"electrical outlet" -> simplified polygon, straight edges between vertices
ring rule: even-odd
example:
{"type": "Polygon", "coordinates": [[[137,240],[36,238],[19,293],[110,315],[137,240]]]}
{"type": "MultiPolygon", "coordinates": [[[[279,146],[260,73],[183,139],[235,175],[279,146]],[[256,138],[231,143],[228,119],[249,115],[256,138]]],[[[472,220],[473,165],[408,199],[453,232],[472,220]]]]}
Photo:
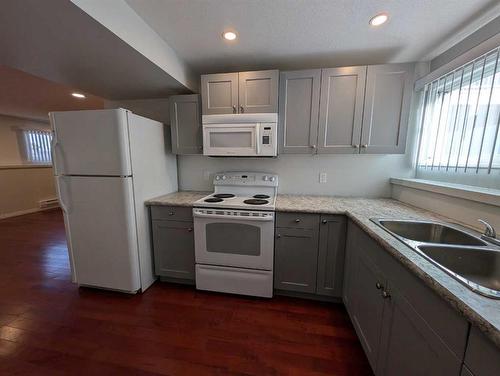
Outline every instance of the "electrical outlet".
{"type": "Polygon", "coordinates": [[[205,171],[204,170],[203,175],[205,181],[209,181],[211,176],[211,171],[205,171]]]}
{"type": "Polygon", "coordinates": [[[319,174],[319,182],[322,183],[326,183],[327,181],[327,173],[323,172],[319,174]]]}

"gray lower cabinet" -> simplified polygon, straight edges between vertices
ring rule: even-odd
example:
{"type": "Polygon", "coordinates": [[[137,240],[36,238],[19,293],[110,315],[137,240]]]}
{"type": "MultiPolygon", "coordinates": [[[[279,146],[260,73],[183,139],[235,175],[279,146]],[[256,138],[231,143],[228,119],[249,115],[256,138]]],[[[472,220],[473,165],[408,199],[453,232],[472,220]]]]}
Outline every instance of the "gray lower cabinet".
{"type": "Polygon", "coordinates": [[[201,115],[201,103],[199,94],[181,95],[171,96],[169,99],[171,136],[172,142],[172,152],[175,154],[202,154],[203,150],[202,128],[201,115]]]}
{"type": "Polygon", "coordinates": [[[321,73],[320,69],[306,70],[282,72],[280,76],[279,103],[279,154],[309,154],[314,153],[317,141],[318,125],[319,101],[320,95],[321,73]]]}
{"type": "MultiPolygon", "coordinates": [[[[472,327],[470,331],[466,353],[464,362],[470,373],[475,376],[496,376],[500,375],[500,349],[475,327],[472,327]]],[[[468,375],[466,372],[464,375],[468,375]]]]}
{"type": "Polygon", "coordinates": [[[346,217],[339,215],[326,215],[295,213],[276,213],[276,227],[274,281],[274,288],[277,290],[311,294],[328,297],[341,298],[342,292],[345,246],[346,217]]]}
{"type": "Polygon", "coordinates": [[[462,359],[466,346],[468,326],[467,321],[418,280],[357,226],[349,221],[347,233],[346,259],[343,297],[353,324],[370,363],[376,375],[454,375],[459,376],[462,369],[462,359]]]}
{"type": "Polygon", "coordinates": [[[410,106],[413,89],[413,78],[414,64],[387,64],[383,65],[368,66],[364,104],[363,125],[361,143],[361,152],[369,154],[404,154],[406,145],[406,139],[410,106]]]}
{"type": "Polygon", "coordinates": [[[345,247],[346,219],[344,216],[332,215],[322,215],[320,223],[317,271],[316,294],[337,297],[341,297],[342,293],[345,247]]]}
{"type": "Polygon", "coordinates": [[[318,232],[316,227],[315,229],[295,228],[276,228],[275,251],[274,282],[274,289],[307,293],[314,293],[316,290],[316,279],[318,252],[318,232]]]}
{"type": "Polygon", "coordinates": [[[385,300],[383,330],[381,340],[379,360],[377,366],[377,374],[381,375],[396,376],[402,375],[415,376],[424,375],[428,376],[459,375],[462,367],[461,361],[451,352],[443,341],[417,312],[410,303],[397,288],[390,285],[384,291],[385,300]]]}
{"type": "Polygon", "coordinates": [[[154,206],[151,208],[155,273],[159,276],[181,281],[194,282],[195,276],[195,262],[194,235],[192,217],[190,214],[191,208],[159,207],[154,206]]]}
{"type": "Polygon", "coordinates": [[[317,153],[337,153],[352,154],[359,153],[361,133],[363,121],[363,104],[365,92],[365,86],[367,66],[360,66],[358,67],[345,67],[339,68],[323,69],[321,73],[321,92],[319,122],[318,143],[317,153]]]}

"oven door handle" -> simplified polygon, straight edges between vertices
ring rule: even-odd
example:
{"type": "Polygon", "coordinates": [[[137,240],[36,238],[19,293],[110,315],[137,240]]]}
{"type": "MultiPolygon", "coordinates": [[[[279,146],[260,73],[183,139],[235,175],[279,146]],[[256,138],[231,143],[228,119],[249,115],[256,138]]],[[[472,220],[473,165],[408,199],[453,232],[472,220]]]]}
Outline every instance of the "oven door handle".
{"type": "Polygon", "coordinates": [[[198,213],[196,212],[192,214],[194,218],[214,218],[235,219],[239,219],[264,222],[271,221],[274,219],[273,216],[260,217],[246,216],[232,216],[228,215],[210,214],[198,213]]]}

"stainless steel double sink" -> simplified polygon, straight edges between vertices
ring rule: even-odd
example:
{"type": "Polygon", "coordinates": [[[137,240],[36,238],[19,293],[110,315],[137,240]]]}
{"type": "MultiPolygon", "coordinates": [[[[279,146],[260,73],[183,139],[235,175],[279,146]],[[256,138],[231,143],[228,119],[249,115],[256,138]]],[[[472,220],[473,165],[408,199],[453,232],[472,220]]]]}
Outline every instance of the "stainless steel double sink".
{"type": "Polygon", "coordinates": [[[500,247],[494,245],[483,240],[473,232],[460,226],[443,222],[432,221],[408,220],[374,218],[370,220],[378,225],[438,267],[475,292],[491,298],[500,299],[500,247]]]}

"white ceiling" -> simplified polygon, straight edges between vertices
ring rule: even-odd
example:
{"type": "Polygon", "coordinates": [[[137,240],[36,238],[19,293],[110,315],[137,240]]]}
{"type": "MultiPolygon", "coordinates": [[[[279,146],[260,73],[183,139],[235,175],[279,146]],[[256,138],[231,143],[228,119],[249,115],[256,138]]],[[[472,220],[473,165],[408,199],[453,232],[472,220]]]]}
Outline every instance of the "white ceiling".
{"type": "Polygon", "coordinates": [[[81,92],[81,91],[37,77],[15,69],[0,65],[0,114],[28,118],[44,120],[48,120],[48,112],[53,111],[80,110],[91,109],[98,109],[103,108],[104,102],[102,98],[97,97],[87,94],[86,99],[78,99],[71,96],[74,91],[81,92]]]}
{"type": "Polygon", "coordinates": [[[465,31],[472,32],[498,15],[498,0],[170,0],[127,0],[128,4],[163,38],[191,68],[198,72],[205,73],[220,71],[271,68],[285,69],[394,62],[415,61],[432,58],[457,41],[455,37],[465,31]],[[378,29],[367,25],[370,17],[384,10],[390,14],[390,21],[378,29]],[[235,44],[222,41],[221,32],[227,29],[236,29],[240,37],[235,44]]]}

